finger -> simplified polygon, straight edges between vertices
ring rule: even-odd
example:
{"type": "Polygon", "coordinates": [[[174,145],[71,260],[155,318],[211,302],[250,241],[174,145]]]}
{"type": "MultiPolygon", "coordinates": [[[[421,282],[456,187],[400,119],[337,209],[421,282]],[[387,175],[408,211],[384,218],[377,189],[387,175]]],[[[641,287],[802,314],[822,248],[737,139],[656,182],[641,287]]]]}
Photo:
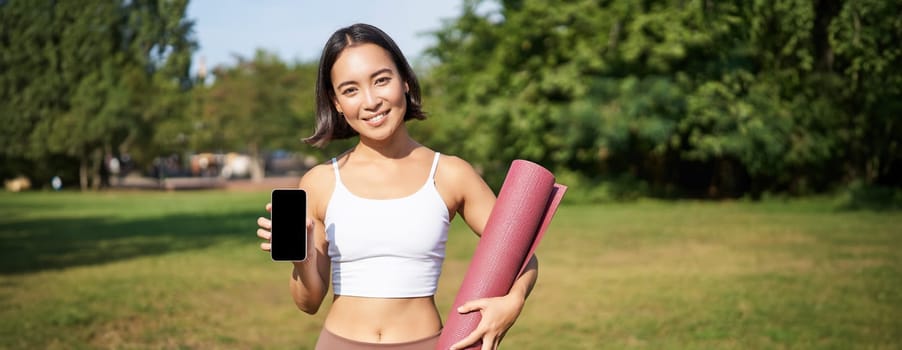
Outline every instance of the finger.
{"type": "Polygon", "coordinates": [[[465,303],[458,307],[457,310],[459,313],[463,314],[483,309],[485,307],[485,303],[484,299],[475,299],[477,300],[472,300],[465,303]]]}
{"type": "Polygon", "coordinates": [[[260,246],[263,251],[270,251],[271,249],[271,243],[261,243],[260,246]]]}
{"type": "Polygon", "coordinates": [[[271,213],[272,211],[272,203],[270,202],[271,203],[267,203],[265,207],[266,211],[271,213]]]}
{"type": "Polygon", "coordinates": [[[264,239],[268,241],[271,240],[271,232],[262,228],[257,230],[257,236],[262,239],[264,239]]]}
{"type": "Polygon", "coordinates": [[[271,220],[264,217],[259,217],[257,220],[257,224],[262,228],[267,230],[271,230],[271,220]]]}
{"type": "Polygon", "coordinates": [[[482,343],[481,350],[491,350],[495,349],[495,341],[494,337],[488,336],[488,335],[482,338],[483,342],[482,343]]]}
{"type": "Polygon", "coordinates": [[[463,349],[477,342],[482,336],[483,332],[478,328],[472,332],[466,337],[450,347],[451,350],[463,349]]]}

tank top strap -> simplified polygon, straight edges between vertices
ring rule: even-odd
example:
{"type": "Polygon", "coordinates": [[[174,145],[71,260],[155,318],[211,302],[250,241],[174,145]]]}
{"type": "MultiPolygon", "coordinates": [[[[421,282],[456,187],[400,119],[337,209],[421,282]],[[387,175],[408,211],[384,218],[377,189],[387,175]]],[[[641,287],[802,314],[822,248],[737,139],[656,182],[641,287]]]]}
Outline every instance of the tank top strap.
{"type": "Polygon", "coordinates": [[[333,157],[332,159],[332,163],[335,177],[336,183],[337,184],[341,184],[341,180],[339,171],[339,167],[337,161],[337,159],[333,157]]]}
{"type": "Polygon", "coordinates": [[[434,178],[438,163],[440,158],[440,154],[439,152],[435,152],[434,158],[429,175],[428,180],[433,180],[434,178]]]}

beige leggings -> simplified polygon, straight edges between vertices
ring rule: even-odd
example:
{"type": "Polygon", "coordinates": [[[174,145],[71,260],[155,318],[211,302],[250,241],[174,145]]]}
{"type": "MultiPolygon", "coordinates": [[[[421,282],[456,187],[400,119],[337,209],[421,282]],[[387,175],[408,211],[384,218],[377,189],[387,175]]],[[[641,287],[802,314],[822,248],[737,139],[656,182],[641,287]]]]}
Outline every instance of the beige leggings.
{"type": "Polygon", "coordinates": [[[387,350],[434,350],[439,340],[440,332],[430,337],[412,341],[397,343],[372,343],[362,342],[342,337],[330,332],[324,327],[319,336],[315,349],[318,350],[368,350],[372,349],[387,350]]]}

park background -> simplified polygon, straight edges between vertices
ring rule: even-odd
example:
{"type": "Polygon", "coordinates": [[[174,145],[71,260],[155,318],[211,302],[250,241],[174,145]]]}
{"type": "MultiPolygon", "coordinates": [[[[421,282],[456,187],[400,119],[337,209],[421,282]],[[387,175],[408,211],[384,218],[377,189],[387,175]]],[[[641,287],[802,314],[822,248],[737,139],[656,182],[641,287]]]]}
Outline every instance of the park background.
{"type": "MultiPolygon", "coordinates": [[[[540,252],[540,284],[505,343],[510,348],[899,348],[902,302],[902,214],[902,136],[901,6],[895,1],[579,1],[463,1],[456,15],[437,24],[425,53],[412,59],[422,84],[428,120],[410,122],[412,134],[430,147],[468,159],[497,191],[512,159],[529,159],[550,169],[571,188],[540,252]]],[[[323,161],[353,144],[349,140],[315,150],[299,140],[313,132],[315,59],[286,58],[264,49],[209,68],[192,60],[199,47],[186,1],[6,1],[0,1],[0,173],[9,189],[30,189],[0,196],[0,348],[308,348],[316,338],[323,313],[310,317],[295,310],[287,291],[288,270],[258,251],[254,224],[273,184],[293,183],[308,165],[323,161]],[[245,159],[244,167],[226,168],[227,159],[245,159]],[[62,191],[53,190],[52,178],[60,177],[62,191]]],[[[477,240],[456,222],[438,298],[440,309],[447,310],[477,240]]]]}

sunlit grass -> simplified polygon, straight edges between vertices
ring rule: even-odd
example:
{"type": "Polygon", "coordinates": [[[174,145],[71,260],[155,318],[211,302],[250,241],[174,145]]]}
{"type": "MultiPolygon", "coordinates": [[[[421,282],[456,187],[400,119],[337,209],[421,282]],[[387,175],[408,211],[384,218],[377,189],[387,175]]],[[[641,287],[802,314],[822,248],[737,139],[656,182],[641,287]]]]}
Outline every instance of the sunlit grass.
{"type": "MultiPolygon", "coordinates": [[[[902,303],[902,213],[837,211],[830,200],[755,203],[657,202],[562,207],[540,249],[540,279],[520,318],[503,342],[507,349],[696,348],[900,348],[902,303]]],[[[0,194],[0,348],[312,348],[329,302],[313,317],[296,310],[287,291],[289,264],[271,262],[258,248],[254,219],[262,214],[269,193],[194,192],[175,193],[46,193],[0,194]]],[[[477,240],[458,220],[452,231],[445,268],[437,298],[441,312],[447,312],[477,240]]]]}

